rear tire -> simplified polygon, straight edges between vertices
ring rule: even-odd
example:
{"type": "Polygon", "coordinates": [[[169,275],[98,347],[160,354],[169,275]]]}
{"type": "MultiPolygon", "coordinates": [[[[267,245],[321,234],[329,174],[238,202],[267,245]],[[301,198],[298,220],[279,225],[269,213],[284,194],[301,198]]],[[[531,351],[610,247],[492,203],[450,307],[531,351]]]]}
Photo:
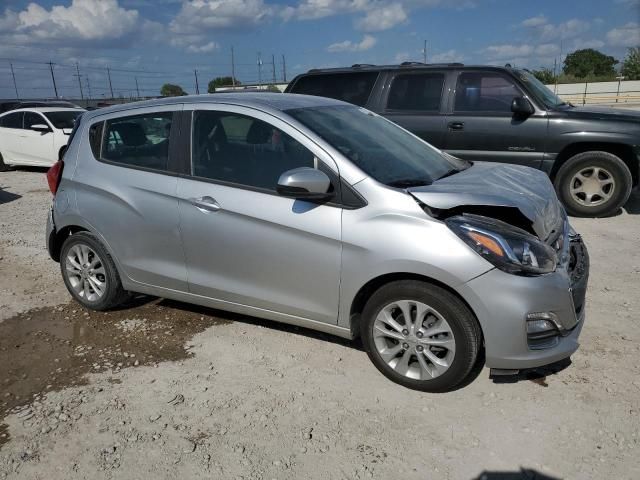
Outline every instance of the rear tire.
{"type": "Polygon", "coordinates": [[[0,172],[8,171],[10,169],[10,165],[5,164],[2,154],[0,152],[0,172]]]}
{"type": "Polygon", "coordinates": [[[558,170],[554,183],[557,194],[570,215],[581,217],[598,217],[614,215],[626,203],[630,195],[632,187],[632,176],[628,167],[618,156],[602,151],[588,151],[573,156],[558,170]]]}
{"type": "Polygon", "coordinates": [[[69,292],[77,302],[89,309],[101,311],[110,309],[119,306],[128,299],[128,293],[123,289],[114,261],[97,237],[87,231],[81,231],[66,238],[61,249],[60,262],[61,272],[66,286],[69,292]]]}
{"type": "Polygon", "coordinates": [[[474,370],[482,347],[482,332],[474,314],[458,297],[442,288],[425,282],[410,280],[401,280],[384,285],[373,294],[367,303],[362,314],[362,341],[371,361],[381,373],[394,382],[414,390],[437,393],[451,391],[465,385],[465,381],[474,370]],[[407,315],[411,320],[405,321],[407,315]]]}

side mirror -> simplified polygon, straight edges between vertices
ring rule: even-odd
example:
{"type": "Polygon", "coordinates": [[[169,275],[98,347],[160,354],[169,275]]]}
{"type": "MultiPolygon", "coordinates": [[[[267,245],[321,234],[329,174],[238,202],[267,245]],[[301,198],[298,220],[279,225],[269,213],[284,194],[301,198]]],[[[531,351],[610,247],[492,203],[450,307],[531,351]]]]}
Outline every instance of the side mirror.
{"type": "Polygon", "coordinates": [[[331,184],[329,177],[323,172],[314,168],[304,167],[289,170],[283,173],[278,180],[277,191],[281,196],[298,199],[313,200],[327,200],[333,196],[333,192],[330,192],[331,184]]]}
{"type": "Polygon", "coordinates": [[[47,133],[51,131],[50,127],[44,124],[34,124],[29,127],[30,130],[36,131],[42,133],[47,133]]]}
{"type": "Polygon", "coordinates": [[[523,97],[515,97],[512,102],[511,106],[511,110],[515,115],[526,116],[532,115],[534,113],[534,109],[532,104],[527,98],[523,97]]]}

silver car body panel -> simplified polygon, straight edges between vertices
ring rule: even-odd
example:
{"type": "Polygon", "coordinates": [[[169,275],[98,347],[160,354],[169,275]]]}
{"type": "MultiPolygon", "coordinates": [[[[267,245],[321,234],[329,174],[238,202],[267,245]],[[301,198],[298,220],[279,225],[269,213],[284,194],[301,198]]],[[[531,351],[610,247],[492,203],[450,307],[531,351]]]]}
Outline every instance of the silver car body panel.
{"type": "Polygon", "coordinates": [[[501,272],[471,249],[441,221],[426,214],[416,198],[434,208],[449,208],[457,204],[515,206],[542,231],[550,230],[559,205],[546,176],[522,167],[508,167],[504,173],[482,165],[410,192],[385,186],[370,178],[324,140],[282,111],[289,108],[344,104],[326,98],[281,94],[215,94],[122,105],[85,113],[75,140],[65,155],[65,167],[47,232],[58,231],[67,226],[79,226],[97,234],[115,260],[125,289],[307,327],[348,338],[354,334],[351,315],[354,298],[367,283],[389,274],[410,274],[432,280],[458,293],[474,312],[483,329],[489,368],[524,368],[548,363],[574,352],[582,321],[551,350],[528,350],[524,319],[529,312],[555,311],[566,325],[576,323],[566,265],[560,265],[556,272],[536,277],[520,277],[501,272]],[[351,209],[329,204],[316,204],[186,176],[162,174],[116,166],[94,159],[87,137],[87,129],[94,121],[147,112],[183,110],[213,109],[246,114],[269,122],[301,142],[366,200],[366,207],[351,209]],[[199,208],[192,200],[208,196],[218,205],[212,210],[199,208]],[[504,175],[512,180],[502,189],[491,183],[504,175]],[[488,183],[475,173],[484,172],[494,179],[488,183]]]}

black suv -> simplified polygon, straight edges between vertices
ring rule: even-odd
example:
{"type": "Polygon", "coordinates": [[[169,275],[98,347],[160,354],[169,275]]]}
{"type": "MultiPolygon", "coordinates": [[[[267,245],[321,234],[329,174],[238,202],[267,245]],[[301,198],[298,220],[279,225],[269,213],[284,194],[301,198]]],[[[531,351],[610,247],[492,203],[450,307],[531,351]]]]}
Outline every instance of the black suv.
{"type": "Polygon", "coordinates": [[[514,163],[543,170],[549,174],[569,214],[580,216],[604,216],[613,214],[626,202],[633,187],[638,185],[640,174],[640,112],[608,108],[576,107],[563,101],[526,70],[507,67],[479,66],[466,66],[462,64],[427,64],[409,62],[390,66],[354,65],[348,68],[314,69],[297,77],[288,85],[286,92],[323,96],[344,100],[385,116],[437,147],[459,158],[514,163]]]}

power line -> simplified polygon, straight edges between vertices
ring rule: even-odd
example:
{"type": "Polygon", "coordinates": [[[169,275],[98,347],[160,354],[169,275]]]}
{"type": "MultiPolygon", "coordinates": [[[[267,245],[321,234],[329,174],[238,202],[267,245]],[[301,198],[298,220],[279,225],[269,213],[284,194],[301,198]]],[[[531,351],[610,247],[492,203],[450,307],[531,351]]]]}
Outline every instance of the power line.
{"type": "Polygon", "coordinates": [[[78,64],[76,61],[76,68],[77,74],[74,76],[77,76],[79,89],[80,91],[81,98],[83,101],[84,97],[82,88],[81,77],[78,64]]]}

